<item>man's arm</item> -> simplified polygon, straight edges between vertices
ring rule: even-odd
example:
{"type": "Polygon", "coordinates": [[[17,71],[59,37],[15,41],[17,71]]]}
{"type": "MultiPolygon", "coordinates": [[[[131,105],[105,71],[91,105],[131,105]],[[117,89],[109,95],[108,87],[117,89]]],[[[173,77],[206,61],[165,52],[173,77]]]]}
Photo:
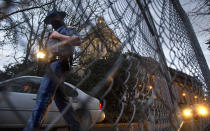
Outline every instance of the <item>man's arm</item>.
{"type": "Polygon", "coordinates": [[[53,31],[49,37],[49,38],[54,39],[58,39],[64,41],[68,41],[70,45],[71,44],[73,46],[80,46],[81,44],[81,42],[79,36],[69,36],[61,34],[56,31],[53,31]]]}

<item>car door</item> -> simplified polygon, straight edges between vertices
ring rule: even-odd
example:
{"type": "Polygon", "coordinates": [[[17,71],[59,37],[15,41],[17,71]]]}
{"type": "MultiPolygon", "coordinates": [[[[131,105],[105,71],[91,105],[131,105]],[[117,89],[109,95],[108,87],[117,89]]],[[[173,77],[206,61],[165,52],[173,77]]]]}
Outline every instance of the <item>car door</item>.
{"type": "Polygon", "coordinates": [[[0,100],[1,98],[0,105],[0,118],[1,116],[0,122],[0,126],[3,127],[23,127],[24,125],[31,115],[31,112],[35,103],[36,97],[37,87],[38,85],[37,84],[32,82],[26,78],[21,78],[17,79],[12,79],[7,81],[0,85],[0,88],[5,90],[0,93],[0,100]]]}
{"type": "MultiPolygon", "coordinates": [[[[22,76],[24,77],[20,77],[13,79],[8,80],[4,82],[0,86],[5,91],[0,93],[0,99],[3,101],[0,101],[0,117],[3,119],[0,119],[0,126],[3,127],[23,127],[31,116],[32,115],[32,111],[36,102],[37,93],[41,82],[42,77],[28,76],[22,76]]],[[[42,126],[45,126],[51,123],[60,113],[56,106],[55,102],[53,101],[49,109],[46,117],[44,121],[43,122],[42,126]]],[[[55,126],[65,126],[66,124],[63,118],[61,118],[56,124],[55,126]]]]}

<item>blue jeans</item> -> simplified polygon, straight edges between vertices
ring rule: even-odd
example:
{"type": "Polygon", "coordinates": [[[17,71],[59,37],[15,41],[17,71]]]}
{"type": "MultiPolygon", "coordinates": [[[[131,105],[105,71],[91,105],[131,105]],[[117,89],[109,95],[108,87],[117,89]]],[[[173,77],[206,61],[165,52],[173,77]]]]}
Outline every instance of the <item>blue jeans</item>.
{"type": "MultiPolygon", "coordinates": [[[[69,100],[67,96],[64,94],[62,90],[59,86],[63,81],[65,71],[61,68],[63,68],[62,63],[60,60],[58,60],[53,62],[50,64],[50,68],[51,69],[47,68],[47,72],[44,77],[41,84],[37,95],[37,99],[36,104],[34,108],[32,113],[32,117],[29,119],[24,131],[30,131],[34,129],[38,129],[43,120],[45,115],[47,112],[48,107],[51,103],[54,97],[54,99],[56,104],[60,112],[62,112],[67,105],[69,104],[69,100]]],[[[67,112],[63,115],[64,118],[68,124],[70,129],[70,131],[79,131],[80,127],[80,125],[78,121],[76,119],[75,113],[72,107],[70,107],[67,112]]]]}

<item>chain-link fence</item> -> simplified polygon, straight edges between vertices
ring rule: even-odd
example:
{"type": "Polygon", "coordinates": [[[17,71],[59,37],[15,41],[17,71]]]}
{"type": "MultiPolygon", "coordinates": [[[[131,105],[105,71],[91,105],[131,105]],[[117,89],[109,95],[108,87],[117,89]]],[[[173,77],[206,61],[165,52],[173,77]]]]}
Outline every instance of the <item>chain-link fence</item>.
{"type": "MultiPolygon", "coordinates": [[[[27,68],[20,72],[14,71],[10,78],[19,76],[30,75],[40,75],[39,71],[47,64],[41,62],[41,67],[36,65],[36,59],[32,56],[37,48],[45,50],[45,45],[48,34],[51,30],[47,27],[42,22],[47,13],[53,6],[60,10],[67,12],[68,15],[64,22],[73,26],[79,32],[82,45],[75,48],[72,70],[66,76],[66,81],[73,84],[79,89],[101,101],[103,110],[106,117],[103,123],[111,123],[116,130],[119,130],[119,123],[127,123],[131,130],[133,130],[133,123],[140,124],[139,129],[144,130],[179,130],[183,123],[182,110],[186,107],[191,107],[197,104],[203,104],[208,106],[208,94],[210,86],[209,80],[210,74],[208,67],[190,23],[178,0],[103,0],[78,0],[74,1],[62,0],[58,0],[50,1],[46,0],[45,2],[41,1],[34,2],[22,1],[18,2],[12,1],[8,2],[4,1],[0,17],[2,27],[1,32],[4,32],[5,40],[0,41],[2,46],[7,42],[15,42],[28,41],[26,51],[29,51],[25,64],[31,62],[27,68]],[[27,39],[21,38],[21,34],[25,32],[29,32],[25,35],[27,39]],[[13,12],[13,8],[18,8],[13,12]]],[[[0,104],[4,101],[11,108],[18,119],[17,120],[27,122],[26,117],[16,110],[16,103],[12,103],[8,86],[15,88],[16,92],[24,92],[27,78],[20,82],[6,81],[1,82],[2,89],[1,93],[0,104]],[[17,85],[25,83],[23,90],[17,85]]],[[[202,117],[196,116],[195,121],[190,125],[194,126],[194,130],[202,130],[208,126],[209,122],[209,117],[202,117]]],[[[62,113],[50,122],[45,129],[49,130],[56,126],[61,117],[72,106],[70,102],[62,113]]],[[[85,131],[93,128],[96,124],[97,119],[90,123],[82,122],[81,125],[85,131]]],[[[83,115],[86,116],[87,108],[89,99],[88,96],[81,106],[83,115]]],[[[47,73],[55,79],[60,81],[52,71],[47,73]]],[[[69,41],[63,41],[54,47],[65,45],[69,41]]],[[[29,84],[28,86],[38,86],[29,84]]],[[[60,88],[64,87],[59,84],[60,88]]],[[[71,91],[67,91],[72,95],[71,91]]]]}

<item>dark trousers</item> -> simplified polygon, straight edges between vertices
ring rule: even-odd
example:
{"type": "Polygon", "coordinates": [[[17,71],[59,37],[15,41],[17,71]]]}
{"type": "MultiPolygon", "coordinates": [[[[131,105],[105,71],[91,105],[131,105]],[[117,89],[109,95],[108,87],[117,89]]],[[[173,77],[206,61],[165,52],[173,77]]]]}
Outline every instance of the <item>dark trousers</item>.
{"type": "MultiPolygon", "coordinates": [[[[47,70],[47,72],[43,79],[38,92],[37,97],[36,105],[35,106],[32,113],[32,117],[29,119],[24,131],[30,131],[34,129],[38,129],[43,120],[45,115],[47,112],[48,108],[52,101],[54,99],[57,106],[60,112],[62,112],[64,109],[69,103],[69,99],[63,92],[60,86],[63,82],[64,74],[65,74],[65,70],[63,70],[62,62],[59,60],[52,62],[47,70]]],[[[64,118],[68,124],[71,131],[79,131],[80,127],[80,125],[78,121],[76,119],[75,113],[72,107],[70,107],[67,112],[63,115],[64,118]]]]}

